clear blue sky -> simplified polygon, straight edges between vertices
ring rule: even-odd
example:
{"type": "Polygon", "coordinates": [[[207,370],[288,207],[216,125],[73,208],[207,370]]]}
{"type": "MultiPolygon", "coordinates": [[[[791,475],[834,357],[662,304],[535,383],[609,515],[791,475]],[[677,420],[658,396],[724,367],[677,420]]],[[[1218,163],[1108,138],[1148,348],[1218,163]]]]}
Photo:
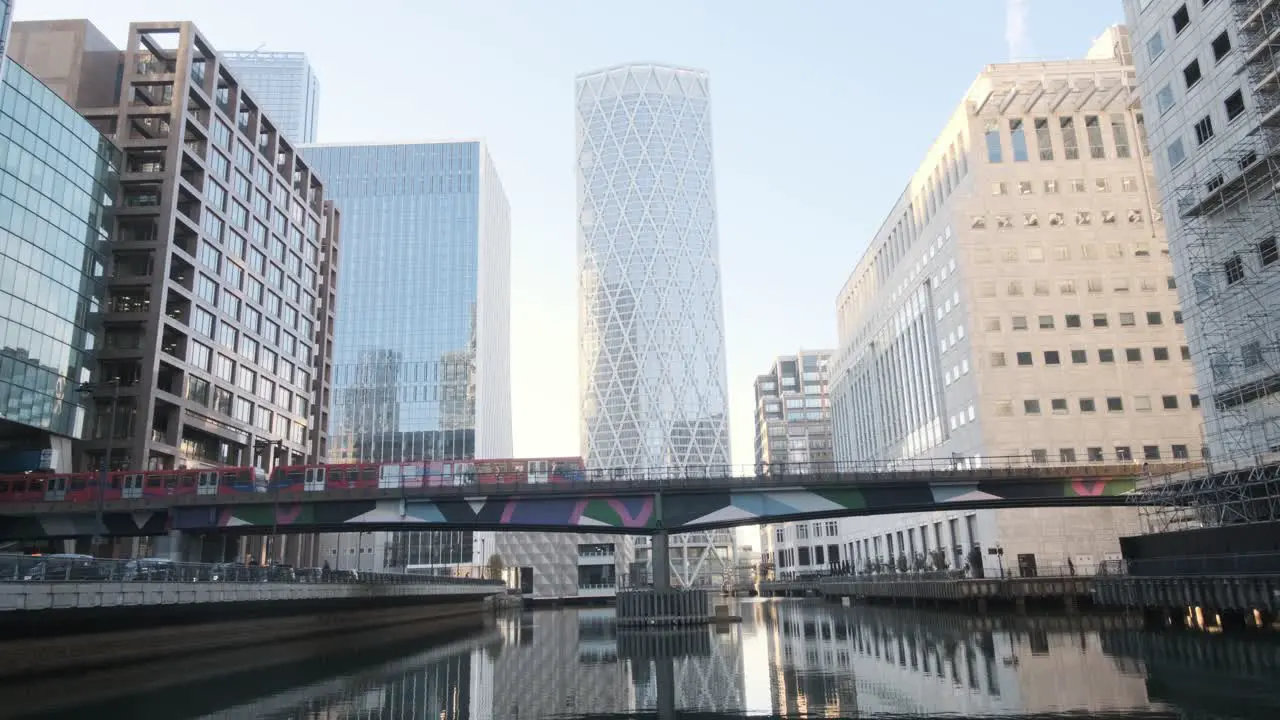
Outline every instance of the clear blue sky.
{"type": "Polygon", "coordinates": [[[192,19],[219,50],[299,50],[308,53],[321,82],[320,141],[391,141],[480,137],[488,139],[513,210],[513,386],[515,450],[521,456],[571,455],[579,453],[573,87],[576,73],[621,62],[655,61],[702,67],[711,73],[715,156],[735,463],[752,462],[751,381],[779,354],[835,345],[835,295],[933,139],[983,65],[1011,58],[1078,58],[1107,26],[1124,19],[1120,0],[923,0],[897,2],[774,0],[360,0],[16,0],[16,20],[86,17],[120,45],[131,21],[192,19]]]}

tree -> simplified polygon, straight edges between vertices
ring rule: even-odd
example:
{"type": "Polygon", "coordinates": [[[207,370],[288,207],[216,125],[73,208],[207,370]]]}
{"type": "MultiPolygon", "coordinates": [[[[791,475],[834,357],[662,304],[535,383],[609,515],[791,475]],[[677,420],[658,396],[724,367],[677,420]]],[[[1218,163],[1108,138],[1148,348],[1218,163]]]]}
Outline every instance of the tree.
{"type": "Polygon", "coordinates": [[[489,558],[487,567],[489,578],[495,580],[501,579],[505,568],[505,564],[501,556],[495,553],[489,558]]]}

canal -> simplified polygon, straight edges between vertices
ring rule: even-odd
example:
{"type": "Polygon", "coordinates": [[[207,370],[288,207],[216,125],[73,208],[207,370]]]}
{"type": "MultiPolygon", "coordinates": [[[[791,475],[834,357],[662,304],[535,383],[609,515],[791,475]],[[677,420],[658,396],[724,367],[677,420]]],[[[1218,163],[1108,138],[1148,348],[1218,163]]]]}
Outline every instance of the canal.
{"type": "Polygon", "coordinates": [[[986,617],[875,607],[840,607],[805,599],[743,601],[740,625],[675,632],[619,632],[608,609],[549,610],[501,615],[478,627],[426,639],[387,634],[293,648],[265,648],[196,659],[169,663],[161,671],[125,669],[0,687],[0,718],[293,719],[537,720],[541,718],[936,717],[1280,718],[1280,644],[1273,635],[1141,630],[1117,616],[986,617]]]}

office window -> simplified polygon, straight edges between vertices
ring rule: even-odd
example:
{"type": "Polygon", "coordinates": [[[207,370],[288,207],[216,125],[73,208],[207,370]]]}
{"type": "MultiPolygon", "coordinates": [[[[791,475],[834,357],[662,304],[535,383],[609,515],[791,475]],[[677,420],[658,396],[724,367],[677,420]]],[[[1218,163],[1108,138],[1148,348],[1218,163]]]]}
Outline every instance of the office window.
{"type": "Polygon", "coordinates": [[[1087,351],[1083,350],[1071,350],[1071,358],[1073,364],[1087,364],[1087,351]]]}
{"type": "Polygon", "coordinates": [[[1025,132],[1023,128],[1023,121],[1020,119],[1011,119],[1009,122],[1012,148],[1013,152],[1013,160],[1016,162],[1024,162],[1028,160],[1028,153],[1025,132]]]}
{"type": "Polygon", "coordinates": [[[1156,92],[1156,99],[1157,109],[1162,115],[1172,108],[1176,102],[1174,92],[1170,84],[1165,84],[1156,92]]]}
{"type": "Polygon", "coordinates": [[[1280,251],[1278,251],[1276,236],[1272,236],[1262,240],[1258,244],[1258,249],[1260,264],[1262,267],[1268,266],[1280,260],[1280,251]]]}
{"type": "Polygon", "coordinates": [[[1240,116],[1245,111],[1245,106],[1241,90],[1237,89],[1224,100],[1224,108],[1229,122],[1240,116]]]}
{"type": "Polygon", "coordinates": [[[1141,348],[1126,348],[1125,350],[1126,362],[1141,362],[1142,360],[1141,348]]]}
{"type": "Polygon", "coordinates": [[[1066,328],[1081,328],[1081,316],[1077,314],[1068,314],[1064,316],[1066,328]]]}
{"type": "Polygon", "coordinates": [[[1135,313],[1129,312],[1122,312],[1118,314],[1119,323],[1121,327],[1132,327],[1136,325],[1135,313]]]}
{"type": "Polygon", "coordinates": [[[1054,329],[1054,316],[1050,315],[1040,315],[1038,319],[1039,329],[1054,329]]]}
{"type": "Polygon", "coordinates": [[[1093,159],[1105,159],[1106,157],[1101,126],[1099,117],[1090,115],[1085,117],[1086,134],[1090,149],[1090,157],[1093,159]]]}
{"type": "Polygon", "coordinates": [[[1044,361],[1046,365],[1060,365],[1060,355],[1058,351],[1044,351],[1044,361]]]}
{"type": "Polygon", "coordinates": [[[1130,447],[1128,446],[1115,446],[1115,452],[1116,460],[1123,462],[1131,461],[1133,459],[1130,447]]]}
{"type": "Polygon", "coordinates": [[[1109,412],[1123,412],[1123,400],[1119,397],[1107,397],[1106,400],[1107,408],[1109,412]]]}
{"type": "Polygon", "coordinates": [[[990,352],[989,360],[991,367],[1006,367],[1006,356],[1004,352],[997,352],[990,352]]]}
{"type": "Polygon", "coordinates": [[[1018,185],[1019,195],[1025,196],[1034,194],[1033,185],[1032,181],[1018,181],[1018,185]]]}
{"type": "Polygon", "coordinates": [[[1067,400],[1064,398],[1055,398],[1051,400],[1051,411],[1055,414],[1068,414],[1068,409],[1067,400]]]}
{"type": "Polygon", "coordinates": [[[1181,138],[1176,138],[1167,145],[1166,151],[1170,168],[1174,168],[1182,164],[1186,158],[1185,150],[1181,138]]]}
{"type": "Polygon", "coordinates": [[[1190,360],[1191,356],[1189,346],[1184,345],[1180,347],[1181,360],[1190,360]]]}
{"type": "Polygon", "coordinates": [[[1178,397],[1175,395],[1164,395],[1162,398],[1162,405],[1165,410],[1176,410],[1179,406],[1178,397]]]}
{"type": "Polygon", "coordinates": [[[1103,449],[1100,447],[1088,447],[1087,452],[1088,462],[1103,462],[1103,449]]]}
{"type": "Polygon", "coordinates": [[[1240,282],[1244,277],[1244,268],[1242,259],[1237,255],[1228,260],[1224,264],[1224,269],[1228,286],[1240,282]]]}
{"type": "Polygon", "coordinates": [[[1040,401],[1037,399],[1026,399],[1024,402],[1024,413],[1030,415],[1036,415],[1040,414],[1040,401]]]}
{"type": "Polygon", "coordinates": [[[1150,396],[1141,395],[1134,397],[1134,410],[1142,412],[1149,412],[1152,408],[1151,400],[1150,396]]]}
{"type": "Polygon", "coordinates": [[[1061,463],[1076,463],[1076,454],[1074,448],[1064,448],[1059,450],[1059,458],[1061,463]]]}
{"type": "Polygon", "coordinates": [[[1197,60],[1193,60],[1183,69],[1184,81],[1188,90],[1194,87],[1202,78],[1202,74],[1197,60]]]}
{"type": "Polygon", "coordinates": [[[1152,445],[1144,445],[1143,450],[1144,460],[1160,460],[1160,451],[1158,446],[1152,445]]]}
{"type": "Polygon", "coordinates": [[[1162,34],[1158,29],[1148,40],[1146,44],[1149,62],[1153,62],[1163,53],[1165,46],[1163,40],[1162,34]]]}
{"type": "Polygon", "coordinates": [[[1146,314],[1146,320],[1148,325],[1157,326],[1162,324],[1162,314],[1157,311],[1148,311],[1146,314]]]}
{"type": "Polygon", "coordinates": [[[1175,36],[1188,27],[1190,22],[1189,13],[1185,3],[1184,3],[1172,14],[1172,22],[1175,36]]]}
{"type": "Polygon", "coordinates": [[[1096,411],[1096,405],[1093,398],[1079,398],[1079,408],[1082,413],[1091,413],[1096,411]]]}
{"type": "Polygon", "coordinates": [[[1045,180],[1043,184],[1043,192],[1046,194],[1057,194],[1059,191],[1057,180],[1045,180]]]}
{"type": "Polygon", "coordinates": [[[1113,349],[1098,349],[1099,363],[1115,363],[1115,358],[1113,349]]]}
{"type": "Polygon", "coordinates": [[[1207,115],[1195,123],[1194,130],[1198,145],[1202,145],[1214,136],[1214,130],[1211,117],[1207,115]]]}
{"type": "Polygon", "coordinates": [[[1200,407],[1200,399],[1198,394],[1193,393],[1189,395],[1189,401],[1190,407],[1194,409],[1200,407]]]}
{"type": "Polygon", "coordinates": [[[1167,347],[1156,346],[1158,347],[1153,347],[1153,359],[1157,361],[1169,361],[1169,352],[1167,347]]]}
{"type": "Polygon", "coordinates": [[[1017,331],[1021,330],[1024,331],[1028,329],[1027,317],[1023,316],[1013,316],[1011,319],[1011,326],[1013,330],[1017,331]]]}
{"type": "Polygon", "coordinates": [[[1171,446],[1172,456],[1175,459],[1188,459],[1189,455],[1187,446],[1183,444],[1175,444],[1171,446]]]}
{"type": "Polygon", "coordinates": [[[1232,50],[1232,45],[1228,33],[1225,29],[1212,41],[1211,46],[1215,61],[1220,61],[1232,50]]]}
{"type": "Polygon", "coordinates": [[[985,138],[987,147],[988,161],[992,163],[999,163],[1002,161],[1001,152],[1001,145],[999,127],[997,123],[993,121],[986,122],[985,138]]]}
{"type": "Polygon", "coordinates": [[[1029,366],[1033,365],[1033,356],[1031,352],[1016,352],[1017,364],[1020,366],[1029,366]]]}
{"type": "Polygon", "coordinates": [[[996,402],[995,414],[998,416],[1012,416],[1013,412],[1013,408],[1012,401],[1006,400],[1002,400],[996,402]]]}
{"type": "Polygon", "coordinates": [[[1108,316],[1104,313],[1094,313],[1092,316],[1092,325],[1096,328],[1104,328],[1109,326],[1108,316]]]}
{"type": "Polygon", "coordinates": [[[1060,128],[1064,150],[1064,157],[1068,160],[1079,160],[1079,152],[1073,118],[1069,116],[1060,118],[1060,128]]]}
{"type": "MultiPolygon", "coordinates": [[[[1052,161],[1054,158],[1048,119],[1044,118],[1035,118],[1034,125],[1039,155],[1039,159],[1043,161],[1052,161]]],[[[1050,192],[1047,187],[1051,181],[1045,181],[1046,192],[1050,192]]],[[[1056,183],[1054,191],[1056,193],[1056,183]]]]}

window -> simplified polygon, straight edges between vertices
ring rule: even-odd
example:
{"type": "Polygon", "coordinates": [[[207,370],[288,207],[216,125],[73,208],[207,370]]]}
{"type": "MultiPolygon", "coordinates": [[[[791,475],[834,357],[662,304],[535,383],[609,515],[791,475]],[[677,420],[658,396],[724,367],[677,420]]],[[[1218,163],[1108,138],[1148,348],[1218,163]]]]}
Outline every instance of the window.
{"type": "Polygon", "coordinates": [[[1136,178],[1132,176],[1122,177],[1122,192],[1137,192],[1138,188],[1136,178]]]}
{"type": "Polygon", "coordinates": [[[1030,262],[1044,262],[1044,251],[1042,247],[1038,246],[1028,246],[1027,251],[1027,260],[1030,262]]]}
{"type": "Polygon", "coordinates": [[[1075,224],[1079,226],[1086,226],[1091,225],[1091,211],[1078,210],[1075,214],[1075,224]]]}
{"type": "Polygon", "coordinates": [[[192,365],[201,369],[208,371],[210,367],[211,355],[211,351],[209,347],[196,342],[191,342],[188,354],[188,362],[192,365]]]}
{"type": "Polygon", "coordinates": [[[1158,90],[1156,94],[1156,100],[1157,108],[1162,115],[1174,106],[1175,102],[1175,98],[1174,93],[1170,84],[1166,84],[1158,90]]]}
{"type": "Polygon", "coordinates": [[[1241,353],[1242,360],[1244,368],[1253,368],[1263,363],[1263,354],[1261,345],[1258,341],[1254,341],[1241,346],[1241,353]]]}
{"type": "Polygon", "coordinates": [[[1149,38],[1146,44],[1149,62],[1154,62],[1164,51],[1164,44],[1161,32],[1157,31],[1153,36],[1149,38]]]}
{"type": "Polygon", "coordinates": [[[1143,396],[1134,396],[1134,404],[1135,410],[1143,412],[1150,411],[1152,407],[1150,396],[1141,395],[1143,396]]]}
{"type": "Polygon", "coordinates": [[[1175,459],[1188,459],[1189,457],[1187,445],[1181,444],[1175,444],[1171,446],[1172,456],[1175,459]]]}
{"type": "Polygon", "coordinates": [[[1068,160],[1079,160],[1079,151],[1072,117],[1068,116],[1060,118],[1060,127],[1064,149],[1064,157],[1068,160]]]}
{"type": "Polygon", "coordinates": [[[1044,351],[1044,360],[1046,365],[1060,365],[1060,356],[1058,351],[1044,351]]]}
{"type": "MultiPolygon", "coordinates": [[[[1039,159],[1043,161],[1052,161],[1054,158],[1048,119],[1044,118],[1036,118],[1034,121],[1034,126],[1039,155],[1039,159]]],[[[1046,192],[1048,192],[1047,186],[1050,181],[1046,181],[1046,192]]]]}
{"type": "Polygon", "coordinates": [[[1169,352],[1167,347],[1158,346],[1153,348],[1153,359],[1156,361],[1169,361],[1169,352]]]}
{"type": "Polygon", "coordinates": [[[1024,162],[1028,160],[1028,154],[1025,133],[1022,119],[1011,119],[1009,122],[1013,154],[1013,160],[1016,162],[1024,162]]]}
{"type": "Polygon", "coordinates": [[[1108,317],[1106,313],[1094,313],[1092,316],[1092,325],[1096,328],[1104,328],[1109,326],[1108,317]]]}
{"type": "Polygon", "coordinates": [[[1006,357],[1004,352],[992,352],[990,355],[990,363],[992,367],[1006,367],[1006,357]]]}
{"type": "Polygon", "coordinates": [[[1048,462],[1048,451],[1045,449],[1031,449],[1031,459],[1033,463],[1044,464],[1048,462]]]}
{"type": "Polygon", "coordinates": [[[1074,178],[1069,181],[1070,185],[1070,189],[1072,193],[1082,193],[1086,192],[1086,184],[1084,178],[1074,178]]]}
{"type": "Polygon", "coordinates": [[[1240,282],[1244,277],[1244,269],[1242,259],[1238,256],[1234,256],[1223,264],[1228,286],[1240,282]]]}
{"type": "Polygon", "coordinates": [[[1043,192],[1046,194],[1057,194],[1059,191],[1057,180],[1045,180],[1043,184],[1043,192]]]}
{"type": "Polygon", "coordinates": [[[1148,311],[1146,314],[1146,320],[1148,325],[1162,325],[1162,314],[1158,311],[1148,311]]]}
{"type": "Polygon", "coordinates": [[[1224,108],[1229,122],[1240,116],[1244,112],[1245,108],[1242,91],[1238,89],[1224,100],[1224,108]]]}
{"type": "Polygon", "coordinates": [[[1050,315],[1040,315],[1038,318],[1038,324],[1040,329],[1054,329],[1054,316],[1050,315]]]}
{"type": "Polygon", "coordinates": [[[1033,356],[1031,352],[1016,352],[1017,364],[1020,366],[1029,366],[1033,365],[1033,356]]]}
{"type": "Polygon", "coordinates": [[[1144,460],[1160,460],[1160,451],[1158,446],[1150,445],[1144,445],[1143,450],[1144,460]]]}
{"type": "Polygon", "coordinates": [[[217,285],[212,279],[205,275],[201,274],[197,276],[196,287],[196,295],[210,304],[216,304],[217,289],[217,285]]]}
{"type": "Polygon", "coordinates": [[[1055,414],[1068,414],[1068,406],[1066,398],[1055,398],[1051,400],[1051,411],[1055,414]]]}
{"type": "Polygon", "coordinates": [[[1175,36],[1183,31],[1190,23],[1189,13],[1185,3],[1172,14],[1172,20],[1175,36]]]}
{"type": "Polygon", "coordinates": [[[1225,29],[1212,41],[1211,45],[1215,61],[1220,61],[1230,52],[1232,47],[1228,33],[1225,29]]]}
{"type": "Polygon", "coordinates": [[[992,163],[999,163],[1002,161],[1001,152],[1001,145],[999,127],[997,123],[993,121],[988,121],[986,125],[985,138],[987,147],[988,161],[992,163]]]}
{"type": "Polygon", "coordinates": [[[1071,350],[1071,358],[1073,364],[1087,364],[1087,352],[1084,350],[1071,350]]]}
{"type": "Polygon", "coordinates": [[[1121,327],[1134,327],[1136,324],[1135,314],[1131,312],[1122,312],[1118,314],[1119,323],[1121,327]]]}
{"type": "Polygon", "coordinates": [[[218,378],[231,383],[234,379],[235,367],[233,361],[229,358],[221,354],[217,354],[214,360],[213,372],[218,378]]]}
{"type": "Polygon", "coordinates": [[[996,331],[1000,331],[1001,327],[1001,322],[999,317],[986,317],[983,323],[984,330],[989,332],[996,331]]]}
{"type": "Polygon", "coordinates": [[[1066,448],[1060,449],[1059,454],[1060,462],[1065,463],[1072,463],[1076,462],[1076,454],[1074,448],[1066,448]]]}
{"type": "Polygon", "coordinates": [[[1008,194],[1007,184],[1003,182],[992,182],[992,196],[1003,196],[1008,194]]]}
{"type": "Polygon", "coordinates": [[[1110,118],[1113,138],[1115,145],[1117,158],[1127,158],[1131,157],[1130,147],[1124,114],[1112,114],[1110,118]]]}
{"type": "Polygon", "coordinates": [[[1194,409],[1200,407],[1200,399],[1198,394],[1192,393],[1189,397],[1189,401],[1190,407],[1194,409]]]}
{"type": "Polygon", "coordinates": [[[1258,251],[1261,266],[1265,267],[1274,263],[1280,258],[1280,251],[1278,251],[1276,237],[1272,236],[1264,239],[1258,243],[1258,251]]]}
{"type": "Polygon", "coordinates": [[[1069,314],[1064,317],[1066,328],[1081,328],[1081,316],[1077,314],[1069,314]]]}
{"type": "Polygon", "coordinates": [[[1013,413],[1013,409],[1012,402],[1007,400],[1003,400],[1001,401],[997,401],[995,414],[998,416],[1011,416],[1013,413]]]}
{"type": "Polygon", "coordinates": [[[1030,181],[1018,181],[1019,195],[1033,195],[1033,183],[1030,181]]]}
{"type": "Polygon", "coordinates": [[[1178,397],[1175,395],[1164,395],[1162,398],[1162,405],[1165,410],[1175,410],[1179,408],[1178,397]]]}
{"type": "Polygon", "coordinates": [[[1189,350],[1189,346],[1184,345],[1180,347],[1180,354],[1182,360],[1191,360],[1191,355],[1189,350]]]}
{"type": "Polygon", "coordinates": [[[1202,145],[1214,136],[1214,131],[1211,116],[1206,115],[1194,124],[1194,130],[1198,145],[1202,145]]]}
{"type": "Polygon", "coordinates": [[[1083,413],[1091,413],[1096,411],[1096,405],[1093,398],[1080,398],[1078,403],[1080,411],[1083,413]]]}
{"type": "Polygon", "coordinates": [[[1123,400],[1119,397],[1106,397],[1107,410],[1110,412],[1123,412],[1123,400]]]}
{"type": "Polygon", "coordinates": [[[1013,316],[1011,319],[1011,328],[1016,331],[1021,330],[1026,331],[1028,328],[1027,318],[1024,316],[1013,316]]]}
{"type": "Polygon", "coordinates": [[[1181,138],[1175,138],[1167,147],[1166,151],[1170,168],[1177,168],[1186,158],[1185,150],[1181,138]]]}
{"type": "Polygon", "coordinates": [[[1069,261],[1071,258],[1071,251],[1069,246],[1065,245],[1057,245],[1054,249],[1055,260],[1060,261],[1069,261]]]}
{"type": "Polygon", "coordinates": [[[1099,361],[1101,363],[1114,363],[1115,361],[1114,350],[1108,348],[1108,349],[1098,349],[1099,361]]]}
{"type": "Polygon", "coordinates": [[[1106,155],[1104,146],[1101,126],[1099,117],[1090,115],[1085,117],[1086,136],[1090,147],[1090,157],[1093,159],[1105,159],[1106,155]]]}
{"type": "Polygon", "coordinates": [[[979,215],[971,216],[971,229],[980,230],[986,228],[986,221],[985,216],[979,215]]]}
{"type": "Polygon", "coordinates": [[[1142,353],[1140,348],[1126,348],[1125,350],[1126,362],[1142,362],[1142,353]]]}
{"type": "Polygon", "coordinates": [[[214,316],[203,308],[195,307],[192,311],[192,318],[191,327],[200,334],[210,338],[213,338],[214,316]]]}
{"type": "Polygon", "coordinates": [[[1108,178],[1103,177],[1095,178],[1095,192],[1104,193],[1111,191],[1108,178]]]}
{"type": "Polygon", "coordinates": [[[1202,74],[1197,60],[1194,60],[1183,69],[1184,80],[1188,90],[1194,87],[1202,78],[1202,74]]]}
{"type": "Polygon", "coordinates": [[[1030,415],[1037,415],[1041,413],[1039,399],[1028,399],[1024,401],[1024,413],[1030,415]]]}

